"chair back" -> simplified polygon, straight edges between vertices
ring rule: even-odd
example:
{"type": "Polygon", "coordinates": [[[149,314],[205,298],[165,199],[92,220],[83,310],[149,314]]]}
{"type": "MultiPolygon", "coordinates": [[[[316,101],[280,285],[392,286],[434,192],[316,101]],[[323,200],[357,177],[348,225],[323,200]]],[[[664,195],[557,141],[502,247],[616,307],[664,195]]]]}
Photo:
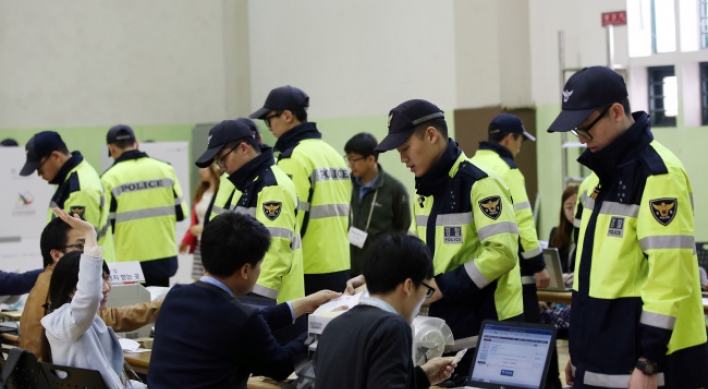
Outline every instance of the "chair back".
{"type": "Polygon", "coordinates": [[[36,356],[26,350],[18,348],[10,349],[1,348],[0,354],[7,355],[6,359],[0,358],[0,389],[49,389],[48,384],[43,374],[36,356]]]}
{"type": "Polygon", "coordinates": [[[99,371],[80,368],[57,365],[45,362],[39,362],[42,371],[47,380],[49,389],[66,389],[71,388],[94,389],[108,389],[99,371]]]}

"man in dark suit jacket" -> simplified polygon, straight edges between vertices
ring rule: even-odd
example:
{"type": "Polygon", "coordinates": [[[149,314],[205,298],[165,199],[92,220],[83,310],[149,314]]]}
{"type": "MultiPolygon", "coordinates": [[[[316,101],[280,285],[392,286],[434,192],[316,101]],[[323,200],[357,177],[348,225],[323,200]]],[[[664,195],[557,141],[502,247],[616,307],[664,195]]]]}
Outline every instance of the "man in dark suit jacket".
{"type": "Polygon", "coordinates": [[[264,226],[249,215],[226,213],[209,222],[202,235],[201,247],[205,276],[193,284],[175,286],[166,297],[156,324],[154,341],[148,377],[148,386],[153,389],[170,388],[245,388],[250,374],[267,376],[281,381],[294,371],[293,356],[306,352],[305,333],[293,341],[281,347],[272,335],[271,331],[292,324],[297,316],[314,311],[321,304],[341,294],[326,290],[263,310],[259,310],[243,303],[239,298],[250,293],[258,278],[262,261],[270,245],[270,234],[264,226]]]}

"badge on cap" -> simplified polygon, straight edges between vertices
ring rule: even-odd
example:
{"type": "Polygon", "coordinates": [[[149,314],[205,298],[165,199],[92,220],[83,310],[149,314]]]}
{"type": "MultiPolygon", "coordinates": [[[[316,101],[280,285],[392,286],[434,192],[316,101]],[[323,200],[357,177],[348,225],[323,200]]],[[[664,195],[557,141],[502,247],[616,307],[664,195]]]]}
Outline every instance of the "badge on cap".
{"type": "Polygon", "coordinates": [[[213,135],[209,135],[208,138],[207,142],[207,146],[208,146],[211,140],[213,135]]]}
{"type": "Polygon", "coordinates": [[[267,203],[263,203],[263,211],[266,217],[270,220],[274,220],[280,215],[282,207],[282,203],[280,202],[265,202],[267,203]]]}
{"type": "Polygon", "coordinates": [[[502,209],[502,204],[500,196],[490,196],[478,202],[480,208],[485,215],[491,219],[495,220],[501,215],[502,209]]]}
{"type": "Polygon", "coordinates": [[[666,226],[673,220],[677,210],[677,198],[662,198],[649,201],[652,213],[657,221],[661,224],[666,226]]]}
{"type": "Polygon", "coordinates": [[[390,129],[392,118],[393,118],[393,114],[390,114],[388,118],[388,126],[390,129]]]}
{"type": "Polygon", "coordinates": [[[562,94],[563,96],[563,101],[564,103],[568,101],[570,97],[573,93],[573,90],[567,91],[569,90],[563,90],[562,94]]]}
{"type": "Polygon", "coordinates": [[[85,220],[85,206],[71,206],[70,209],[70,216],[72,216],[75,214],[76,214],[83,220],[85,220]]]}

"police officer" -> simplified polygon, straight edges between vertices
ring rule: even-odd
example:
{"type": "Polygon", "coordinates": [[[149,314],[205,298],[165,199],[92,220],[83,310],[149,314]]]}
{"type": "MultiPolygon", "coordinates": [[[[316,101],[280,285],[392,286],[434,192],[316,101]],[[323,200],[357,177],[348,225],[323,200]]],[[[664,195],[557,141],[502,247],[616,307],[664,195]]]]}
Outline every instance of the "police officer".
{"type": "Polygon", "coordinates": [[[189,215],[182,197],[182,191],[173,168],[170,164],[151,158],[145,153],[138,150],[138,143],[132,129],[126,125],[117,125],[108,130],[107,141],[110,155],[115,161],[113,165],[101,175],[101,180],[106,190],[117,262],[140,261],[147,286],[169,286],[169,278],[177,272],[176,222],[183,220],[189,215]]]}
{"type": "Polygon", "coordinates": [[[479,148],[471,160],[472,163],[487,167],[499,175],[510,188],[516,221],[519,228],[519,255],[523,289],[525,321],[530,322],[540,323],[540,316],[536,291],[536,287],[544,288],[548,286],[550,279],[539,243],[530,203],[526,191],[524,177],[514,161],[514,157],[520,152],[523,141],[528,140],[535,141],[535,137],[527,132],[519,118],[511,114],[503,113],[494,118],[490,123],[488,129],[488,140],[480,142],[479,148]]]}
{"type": "MultiPolygon", "coordinates": [[[[435,271],[434,286],[437,290],[430,300],[429,315],[444,318],[451,329],[455,339],[453,350],[474,347],[482,319],[523,320],[521,286],[517,259],[518,243],[518,230],[508,187],[496,174],[482,170],[470,162],[454,140],[448,137],[443,111],[426,100],[409,100],[392,109],[389,114],[389,130],[387,136],[375,150],[383,152],[397,148],[403,163],[415,174],[417,199],[414,203],[413,231],[424,241],[433,254],[435,271]]],[[[456,369],[464,375],[469,366],[471,355],[456,369]]]]}
{"type": "Polygon", "coordinates": [[[50,202],[47,221],[51,221],[55,216],[50,208],[57,207],[71,214],[77,214],[96,228],[98,232],[99,244],[104,247],[104,257],[108,262],[114,259],[112,233],[108,227],[108,210],[105,204],[105,193],[98,174],[92,166],[87,162],[79,151],[70,152],[59,134],[53,131],[44,131],[34,135],[26,145],[26,162],[20,172],[20,176],[28,176],[36,171],[41,178],[56,186],[55,192],[50,202]]]}
{"type": "MultiPolygon", "coordinates": [[[[237,190],[229,179],[229,174],[223,172],[220,178],[219,189],[215,195],[213,196],[205,214],[204,221],[204,227],[215,217],[225,212],[229,211],[229,205],[234,198],[239,198],[241,194],[236,192],[237,190]]],[[[235,120],[248,126],[259,145],[262,145],[262,137],[258,130],[256,125],[252,120],[245,118],[239,118],[235,120]]],[[[209,131],[209,136],[211,136],[214,129],[215,127],[209,131]]],[[[271,151],[272,155],[272,148],[268,147],[271,151]]]]}
{"type": "Polygon", "coordinates": [[[262,108],[250,115],[251,118],[264,120],[269,129],[277,139],[274,149],[280,152],[277,164],[294,182],[299,200],[298,218],[301,229],[305,278],[305,291],[308,295],[323,289],[338,291],[343,290],[350,274],[350,264],[348,234],[349,203],[351,187],[349,173],[339,153],[328,144],[321,139],[322,135],[314,123],[307,121],[307,109],[309,105],[309,97],[300,89],[290,86],[284,86],[271,90],[262,108]]]}
{"type": "Polygon", "coordinates": [[[242,121],[234,120],[226,120],[212,128],[209,135],[208,148],[195,163],[198,167],[203,168],[215,163],[228,175],[228,179],[236,189],[228,207],[231,211],[251,215],[268,229],[271,235],[271,244],[261,266],[261,272],[253,291],[257,295],[282,302],[304,297],[304,285],[301,242],[296,214],[297,206],[297,196],[295,186],[285,173],[275,165],[272,148],[266,145],[260,145],[248,125],[242,121]]]}
{"type": "Polygon", "coordinates": [[[675,388],[688,389],[708,387],[708,351],[694,238],[694,222],[691,184],[685,170],[676,156],[653,138],[646,112],[631,112],[623,77],[606,67],[588,67],[574,74],[566,83],[563,92],[562,111],[549,128],[549,132],[573,132],[588,148],[577,160],[593,172],[579,188],[576,218],[580,221],[577,250],[569,344],[571,357],[566,368],[566,381],[576,388],[626,387],[633,388],[675,388]]]}

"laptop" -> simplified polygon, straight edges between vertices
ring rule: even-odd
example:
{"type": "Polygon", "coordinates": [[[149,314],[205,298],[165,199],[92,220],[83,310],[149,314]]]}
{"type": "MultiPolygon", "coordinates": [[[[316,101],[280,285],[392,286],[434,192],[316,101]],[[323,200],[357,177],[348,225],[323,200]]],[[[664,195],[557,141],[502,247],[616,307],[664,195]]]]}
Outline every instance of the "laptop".
{"type": "Polygon", "coordinates": [[[490,321],[484,321],[478,337],[472,367],[465,388],[470,389],[543,389],[550,362],[552,347],[555,343],[557,331],[556,326],[539,324],[490,321]]]}
{"type": "Polygon", "coordinates": [[[560,255],[557,248],[547,248],[543,250],[543,254],[546,265],[546,268],[550,276],[550,282],[548,288],[539,288],[539,290],[556,291],[568,291],[572,290],[572,287],[566,286],[563,280],[563,273],[560,260],[560,255]]]}

